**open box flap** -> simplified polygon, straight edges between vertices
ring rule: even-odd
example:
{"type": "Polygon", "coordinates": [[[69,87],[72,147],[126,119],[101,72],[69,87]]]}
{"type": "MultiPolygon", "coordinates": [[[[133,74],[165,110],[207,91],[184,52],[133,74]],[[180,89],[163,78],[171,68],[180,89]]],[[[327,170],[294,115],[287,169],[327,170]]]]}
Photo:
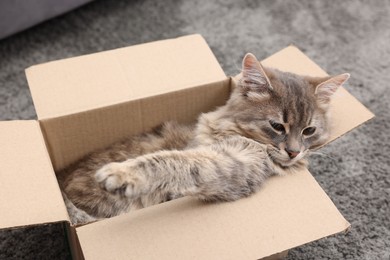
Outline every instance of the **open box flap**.
{"type": "Polygon", "coordinates": [[[62,198],[48,154],[38,122],[32,121],[12,121],[0,122],[0,164],[1,168],[0,173],[0,207],[1,211],[0,218],[0,228],[29,225],[60,221],[69,221],[68,215],[62,198]]]}
{"type": "Polygon", "coordinates": [[[199,35],[192,35],[174,39],[166,40],[107,51],[95,54],[66,59],[33,66],[25,70],[37,114],[39,120],[72,114],[142,98],[170,92],[199,85],[204,85],[226,79],[225,74],[204,39],[199,35]]]}
{"type": "Polygon", "coordinates": [[[231,203],[205,204],[193,198],[183,198],[136,211],[124,215],[77,228],[77,232],[85,258],[90,259],[259,259],[339,232],[348,228],[349,224],[343,217],[312,176],[307,171],[283,177],[274,177],[269,179],[260,191],[253,196],[231,203]]]}
{"type": "MultiPolygon", "coordinates": [[[[272,177],[258,193],[253,196],[232,203],[204,204],[192,198],[184,198],[137,211],[121,216],[84,226],[77,229],[82,249],[87,259],[103,259],[107,258],[128,259],[258,259],[346,230],[350,226],[308,171],[304,171],[284,177],[272,177]]],[[[373,117],[373,114],[369,111],[343,88],[336,93],[332,103],[333,125],[332,140],[347,132],[373,117]]],[[[274,67],[286,71],[314,76],[326,76],[325,72],[295,47],[290,46],[267,59],[262,63],[266,66],[274,67]]]]}

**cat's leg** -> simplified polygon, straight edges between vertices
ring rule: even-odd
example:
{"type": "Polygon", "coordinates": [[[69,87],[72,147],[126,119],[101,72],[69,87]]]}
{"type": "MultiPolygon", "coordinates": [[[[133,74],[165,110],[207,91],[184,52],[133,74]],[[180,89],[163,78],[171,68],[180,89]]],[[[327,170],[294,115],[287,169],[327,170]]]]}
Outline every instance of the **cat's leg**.
{"type": "Polygon", "coordinates": [[[264,146],[247,138],[238,137],[229,139],[213,145],[182,151],[162,151],[142,156],[120,163],[110,163],[98,170],[95,176],[96,180],[107,190],[113,192],[122,192],[126,196],[133,198],[155,193],[155,192],[169,194],[175,197],[190,195],[209,201],[225,201],[238,199],[249,195],[256,191],[267,177],[273,174],[272,163],[266,153],[264,146]]]}
{"type": "Polygon", "coordinates": [[[68,198],[64,192],[62,192],[62,195],[64,199],[65,204],[67,208],[68,213],[72,224],[75,225],[85,224],[99,220],[99,219],[90,215],[83,210],[80,209],[75,206],[72,201],[68,199],[68,198]]]}

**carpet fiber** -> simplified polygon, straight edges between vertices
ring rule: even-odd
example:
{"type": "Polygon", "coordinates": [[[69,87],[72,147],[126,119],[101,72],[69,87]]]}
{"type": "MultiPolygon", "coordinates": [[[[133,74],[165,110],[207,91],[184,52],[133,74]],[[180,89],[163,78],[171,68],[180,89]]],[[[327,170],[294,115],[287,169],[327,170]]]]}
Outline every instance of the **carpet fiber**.
{"type": "MultiPolygon", "coordinates": [[[[317,0],[295,1],[270,0],[264,1],[183,1],[105,1],[94,2],[72,12],[0,41],[0,120],[31,119],[36,117],[23,69],[34,64],[162,39],[200,32],[204,36],[228,75],[237,74],[243,54],[250,51],[261,59],[293,43],[330,74],[350,72],[352,76],[346,88],[372,111],[377,117],[321,150],[323,154],[312,157],[310,171],[353,227],[347,234],[340,234],[291,250],[287,259],[390,259],[390,177],[389,173],[390,151],[390,115],[389,111],[390,91],[390,2],[386,0],[370,1],[325,1],[317,0]]],[[[8,230],[0,232],[0,258],[14,258],[59,259],[69,258],[66,244],[57,229],[50,226],[40,228],[8,230]]]]}

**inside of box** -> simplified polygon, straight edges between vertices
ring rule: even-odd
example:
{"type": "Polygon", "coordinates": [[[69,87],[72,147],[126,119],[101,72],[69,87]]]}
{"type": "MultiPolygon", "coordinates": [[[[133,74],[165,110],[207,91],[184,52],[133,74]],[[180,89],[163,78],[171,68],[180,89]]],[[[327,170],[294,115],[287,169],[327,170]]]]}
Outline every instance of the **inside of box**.
{"type": "Polygon", "coordinates": [[[103,149],[115,142],[131,136],[143,133],[164,122],[169,121],[175,121],[184,124],[188,124],[194,122],[201,113],[210,111],[224,104],[230,95],[231,82],[230,78],[226,78],[225,80],[182,90],[137,100],[130,101],[110,106],[52,119],[40,120],[40,124],[50,156],[52,163],[57,175],[63,173],[63,169],[75,163],[90,153],[97,150],[103,149]]]}
{"type": "Polygon", "coordinates": [[[210,111],[224,104],[228,98],[230,93],[230,78],[224,80],[195,87],[141,99],[129,101],[115,105],[55,118],[39,120],[41,127],[54,169],[57,172],[79,160],[88,154],[99,149],[106,147],[115,142],[127,137],[143,133],[164,122],[169,121],[174,121],[185,124],[193,122],[196,120],[200,113],[210,111]]]}

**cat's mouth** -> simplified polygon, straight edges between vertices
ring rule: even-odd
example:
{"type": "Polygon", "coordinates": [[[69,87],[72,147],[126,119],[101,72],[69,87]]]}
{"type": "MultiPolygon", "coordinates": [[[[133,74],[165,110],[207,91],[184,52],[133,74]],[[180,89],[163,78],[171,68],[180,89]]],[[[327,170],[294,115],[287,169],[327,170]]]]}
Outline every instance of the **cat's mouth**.
{"type": "Polygon", "coordinates": [[[283,151],[282,151],[278,148],[268,144],[267,148],[267,152],[272,161],[277,164],[284,168],[286,168],[294,165],[299,162],[306,156],[307,152],[307,150],[305,150],[296,155],[295,157],[291,158],[287,152],[283,151]]]}

